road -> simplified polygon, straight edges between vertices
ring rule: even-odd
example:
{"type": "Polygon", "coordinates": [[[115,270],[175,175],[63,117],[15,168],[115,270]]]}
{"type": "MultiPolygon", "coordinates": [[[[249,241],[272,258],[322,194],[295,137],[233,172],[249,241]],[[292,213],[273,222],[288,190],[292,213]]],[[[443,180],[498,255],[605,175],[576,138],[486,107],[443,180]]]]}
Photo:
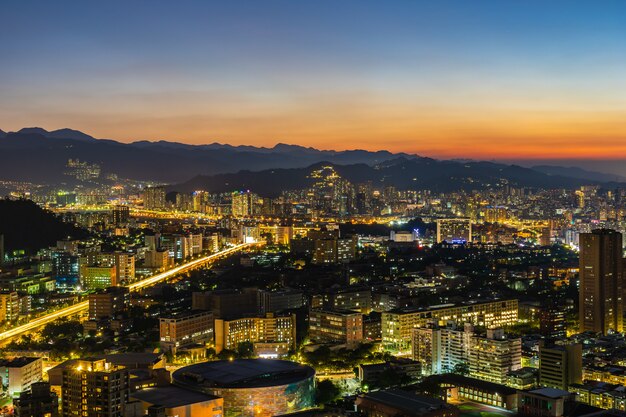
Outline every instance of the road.
{"type": "MultiPolygon", "coordinates": [[[[11,340],[23,334],[44,326],[60,318],[74,315],[88,309],[89,304],[87,300],[34,319],[27,323],[1,333],[0,334],[0,345],[7,343],[11,340]]],[[[241,250],[255,244],[241,244],[233,247],[183,264],[166,271],[133,283],[128,286],[131,291],[138,290],[158,283],[162,281],[208,262],[241,250]]]]}

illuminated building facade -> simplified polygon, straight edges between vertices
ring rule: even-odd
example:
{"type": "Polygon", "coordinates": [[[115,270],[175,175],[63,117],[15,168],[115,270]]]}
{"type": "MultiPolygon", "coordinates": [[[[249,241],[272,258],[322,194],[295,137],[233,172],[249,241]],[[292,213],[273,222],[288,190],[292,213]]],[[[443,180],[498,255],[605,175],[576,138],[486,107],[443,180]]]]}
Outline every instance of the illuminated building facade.
{"type": "Polygon", "coordinates": [[[127,287],[111,287],[88,295],[89,307],[89,320],[95,320],[112,318],[119,313],[127,310],[130,304],[130,295],[127,287]]]}
{"type": "Polygon", "coordinates": [[[463,243],[472,241],[472,226],[471,219],[461,218],[455,218],[451,219],[437,219],[437,243],[445,242],[450,243],[463,243]]]}
{"type": "Polygon", "coordinates": [[[566,345],[554,345],[552,346],[540,345],[539,350],[539,383],[541,386],[565,390],[567,390],[571,384],[581,384],[583,380],[582,373],[583,366],[582,359],[582,344],[568,344],[566,345]]]}
{"type": "Polygon", "coordinates": [[[469,351],[469,364],[470,376],[485,381],[501,384],[505,384],[508,380],[507,376],[509,372],[517,370],[521,368],[521,338],[506,338],[502,329],[487,329],[487,337],[483,337],[475,335],[471,337],[469,351]]]}
{"type": "Polygon", "coordinates": [[[262,359],[238,359],[231,361],[218,361],[201,363],[181,368],[173,373],[172,378],[176,386],[224,398],[224,417],[271,417],[300,411],[313,407],[315,403],[315,371],[310,367],[287,361],[262,359]]]}
{"type": "Polygon", "coordinates": [[[427,326],[431,323],[444,323],[453,322],[459,326],[469,323],[478,326],[493,328],[517,324],[518,316],[518,300],[503,300],[456,306],[436,306],[425,309],[397,309],[382,313],[381,325],[383,345],[390,349],[403,351],[411,349],[412,333],[414,328],[427,326]]]}
{"type": "Polygon", "coordinates": [[[74,366],[64,369],[62,376],[62,417],[124,417],[124,405],[128,402],[129,394],[129,374],[125,368],[107,363],[105,359],[86,360],[78,360],[74,366]]]}
{"type": "Polygon", "coordinates": [[[316,342],[328,342],[352,345],[357,344],[363,340],[363,315],[358,312],[346,310],[311,310],[309,314],[309,337],[316,342]]]}
{"type": "Polygon", "coordinates": [[[612,331],[623,332],[623,271],[622,248],[622,234],[613,230],[605,229],[599,229],[588,233],[581,233],[579,237],[580,245],[579,277],[580,287],[579,296],[580,332],[590,331],[596,333],[606,334],[612,331]]]}
{"type": "Polygon", "coordinates": [[[10,397],[17,396],[31,388],[31,385],[42,380],[43,360],[38,357],[19,357],[17,358],[0,360],[0,381],[10,397]]]}
{"type": "Polygon", "coordinates": [[[215,319],[215,349],[218,354],[224,349],[235,350],[241,342],[249,342],[254,345],[255,353],[262,357],[283,357],[291,350],[295,350],[296,336],[296,318],[295,314],[281,316],[268,313],[263,317],[247,317],[230,320],[215,319]]]}
{"type": "Polygon", "coordinates": [[[115,266],[85,266],[81,266],[81,281],[83,288],[91,290],[102,289],[118,285],[117,275],[115,266]]]}
{"type": "Polygon", "coordinates": [[[19,315],[19,297],[17,291],[4,291],[0,293],[0,323],[12,322],[18,319],[19,315]]]}
{"type": "Polygon", "coordinates": [[[174,351],[179,347],[197,343],[206,343],[213,340],[213,328],[214,330],[213,316],[210,312],[202,311],[191,311],[189,312],[160,318],[160,344],[162,349],[174,351]]]}
{"type": "Polygon", "coordinates": [[[163,210],[166,206],[166,191],[164,187],[149,187],[145,189],[143,194],[144,208],[150,210],[163,210]]]}

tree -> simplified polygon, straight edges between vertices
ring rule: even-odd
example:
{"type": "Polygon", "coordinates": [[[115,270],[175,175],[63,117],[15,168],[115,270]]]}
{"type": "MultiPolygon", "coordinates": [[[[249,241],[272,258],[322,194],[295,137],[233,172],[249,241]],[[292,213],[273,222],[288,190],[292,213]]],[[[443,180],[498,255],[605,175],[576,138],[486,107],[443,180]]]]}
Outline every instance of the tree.
{"type": "Polygon", "coordinates": [[[455,365],[452,370],[452,373],[465,376],[468,376],[470,372],[469,367],[469,365],[465,362],[460,362],[455,365]]]}
{"type": "Polygon", "coordinates": [[[324,380],[317,383],[316,396],[316,402],[321,405],[330,403],[336,400],[340,397],[341,393],[340,389],[330,380],[324,380]]]}
{"type": "Polygon", "coordinates": [[[240,358],[250,358],[254,356],[254,346],[252,342],[246,341],[244,342],[240,342],[237,347],[237,357],[240,358]]]}

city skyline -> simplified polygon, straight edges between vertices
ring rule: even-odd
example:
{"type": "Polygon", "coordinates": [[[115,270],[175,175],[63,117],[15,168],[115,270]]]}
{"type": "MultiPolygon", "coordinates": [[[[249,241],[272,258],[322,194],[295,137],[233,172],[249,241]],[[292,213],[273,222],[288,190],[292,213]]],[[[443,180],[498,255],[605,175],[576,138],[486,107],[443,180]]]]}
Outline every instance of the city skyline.
{"type": "Polygon", "coordinates": [[[13,131],[25,126],[41,126],[51,130],[70,126],[98,137],[124,141],[163,139],[195,144],[216,142],[270,147],[279,142],[333,150],[360,149],[415,153],[436,158],[513,159],[617,159],[626,157],[626,133],[621,123],[626,112],[623,95],[625,54],[619,44],[626,31],[621,21],[625,5],[609,1],[601,9],[592,3],[528,2],[523,4],[480,2],[468,6],[460,3],[399,2],[391,5],[365,2],[298,4],[283,2],[225,4],[190,2],[175,6],[162,3],[88,5],[65,2],[50,4],[33,2],[2,6],[6,19],[0,34],[13,40],[0,45],[6,64],[0,70],[0,128],[13,131]]]}

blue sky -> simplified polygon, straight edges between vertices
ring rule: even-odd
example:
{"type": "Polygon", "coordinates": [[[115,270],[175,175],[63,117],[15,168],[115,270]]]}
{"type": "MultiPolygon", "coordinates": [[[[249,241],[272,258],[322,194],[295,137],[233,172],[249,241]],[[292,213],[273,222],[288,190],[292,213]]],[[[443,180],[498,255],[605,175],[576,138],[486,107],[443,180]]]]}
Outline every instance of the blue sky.
{"type": "Polygon", "coordinates": [[[217,2],[201,1],[105,1],[5,1],[0,4],[0,129],[11,130],[37,125],[50,129],[72,127],[99,136],[123,140],[168,139],[197,143],[217,141],[237,144],[272,145],[278,141],[327,148],[386,148],[438,156],[505,157],[555,157],[552,147],[573,157],[626,156],[625,129],[620,124],[626,114],[626,2],[496,1],[256,1],[217,2]]]}

